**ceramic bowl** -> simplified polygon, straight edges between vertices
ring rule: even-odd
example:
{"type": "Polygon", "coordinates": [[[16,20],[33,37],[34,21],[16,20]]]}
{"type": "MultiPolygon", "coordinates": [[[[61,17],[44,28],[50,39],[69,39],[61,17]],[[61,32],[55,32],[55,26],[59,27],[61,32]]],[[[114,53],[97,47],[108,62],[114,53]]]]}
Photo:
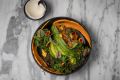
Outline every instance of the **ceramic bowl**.
{"type": "MultiPolygon", "coordinates": [[[[67,22],[73,23],[69,26],[74,26],[74,28],[78,30],[78,32],[79,30],[82,35],[83,35],[87,42],[89,47],[90,47],[90,50],[92,48],[91,39],[91,38],[88,32],[85,27],[85,26],[82,25],[82,24],[75,20],[67,17],[57,17],[50,19],[42,23],[36,31],[35,34],[39,29],[44,28],[46,28],[51,26],[52,24],[56,24],[56,23],[64,21],[69,21],[67,22]]],[[[34,40],[32,39],[31,47],[32,49],[32,53],[35,60],[40,67],[44,70],[51,73],[56,74],[64,75],[64,73],[62,73],[58,72],[53,69],[48,67],[45,62],[41,57],[39,54],[41,53],[38,53],[37,49],[34,43],[34,40]]],[[[73,71],[73,72],[79,69],[84,65],[85,65],[85,64],[87,61],[89,57],[90,53],[89,52],[88,56],[85,57],[85,59],[79,67],[80,68],[75,68],[77,69],[73,71]]]]}

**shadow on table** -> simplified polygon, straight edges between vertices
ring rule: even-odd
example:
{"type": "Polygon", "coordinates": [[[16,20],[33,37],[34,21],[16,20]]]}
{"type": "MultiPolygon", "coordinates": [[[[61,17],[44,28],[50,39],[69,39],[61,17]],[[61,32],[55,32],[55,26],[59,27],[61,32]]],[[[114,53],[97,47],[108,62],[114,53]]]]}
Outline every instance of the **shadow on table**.
{"type": "Polygon", "coordinates": [[[43,19],[47,19],[45,18],[50,19],[48,18],[47,17],[51,15],[52,15],[53,11],[53,8],[51,4],[48,0],[45,0],[47,10],[46,8],[46,10],[45,17],[44,15],[43,19]]]}

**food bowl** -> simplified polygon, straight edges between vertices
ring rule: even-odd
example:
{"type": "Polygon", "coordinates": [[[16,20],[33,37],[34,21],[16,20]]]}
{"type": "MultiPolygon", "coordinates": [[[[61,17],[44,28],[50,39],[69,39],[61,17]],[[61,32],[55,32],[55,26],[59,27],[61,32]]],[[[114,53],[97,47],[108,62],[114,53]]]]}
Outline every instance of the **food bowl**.
{"type": "Polygon", "coordinates": [[[53,18],[46,21],[41,25],[40,26],[36,31],[33,36],[31,45],[32,51],[33,56],[38,65],[44,70],[50,73],[62,75],[69,74],[81,68],[87,61],[89,57],[92,45],[91,43],[91,39],[89,34],[86,29],[82,24],[75,20],[70,18],[64,17],[55,17],[57,18],[53,18]],[[66,36],[68,37],[65,37],[66,36]]]}

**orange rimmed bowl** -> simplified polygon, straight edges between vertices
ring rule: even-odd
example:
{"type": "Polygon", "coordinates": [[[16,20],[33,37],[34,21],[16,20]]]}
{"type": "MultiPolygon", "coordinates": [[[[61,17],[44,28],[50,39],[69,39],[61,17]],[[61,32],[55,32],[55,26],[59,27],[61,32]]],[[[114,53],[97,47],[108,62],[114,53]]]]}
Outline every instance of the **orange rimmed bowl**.
{"type": "MultiPolygon", "coordinates": [[[[88,32],[85,27],[85,26],[82,25],[82,24],[75,20],[67,17],[55,17],[57,18],[53,18],[46,21],[41,25],[40,26],[36,31],[35,33],[40,29],[46,28],[49,27],[54,24],[55,25],[60,25],[58,24],[64,22],[65,24],[64,25],[69,28],[72,28],[77,30],[83,35],[87,42],[87,44],[90,48],[91,51],[92,46],[91,42],[91,38],[88,32]]],[[[38,65],[44,70],[51,73],[56,74],[64,75],[65,74],[57,71],[56,71],[53,69],[47,66],[47,65],[43,59],[42,59],[37,50],[37,47],[35,46],[33,38],[32,39],[31,47],[33,56],[38,65]]],[[[89,57],[90,53],[85,57],[85,59],[82,63],[79,68],[81,68],[84,64],[85,66],[85,64],[87,61],[89,57]]],[[[77,67],[76,70],[73,71],[79,70],[78,69],[77,67]]]]}

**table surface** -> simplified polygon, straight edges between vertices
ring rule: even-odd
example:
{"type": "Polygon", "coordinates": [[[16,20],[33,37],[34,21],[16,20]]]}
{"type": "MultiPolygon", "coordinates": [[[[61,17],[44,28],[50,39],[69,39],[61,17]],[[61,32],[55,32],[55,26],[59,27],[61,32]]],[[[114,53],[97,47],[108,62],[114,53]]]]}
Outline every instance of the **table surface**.
{"type": "Polygon", "coordinates": [[[35,21],[28,19],[24,14],[24,10],[23,12],[24,5],[27,0],[0,0],[0,80],[120,80],[120,0],[45,0],[47,4],[47,12],[45,17],[40,20],[35,21]],[[64,76],[62,76],[50,74],[42,70],[35,62],[31,53],[31,40],[33,35],[35,31],[39,26],[43,22],[50,18],[54,17],[58,17],[61,16],[70,17],[77,20],[86,26],[91,36],[92,40],[93,47],[92,50],[90,57],[86,65],[81,69],[72,74],[64,76]]]}

